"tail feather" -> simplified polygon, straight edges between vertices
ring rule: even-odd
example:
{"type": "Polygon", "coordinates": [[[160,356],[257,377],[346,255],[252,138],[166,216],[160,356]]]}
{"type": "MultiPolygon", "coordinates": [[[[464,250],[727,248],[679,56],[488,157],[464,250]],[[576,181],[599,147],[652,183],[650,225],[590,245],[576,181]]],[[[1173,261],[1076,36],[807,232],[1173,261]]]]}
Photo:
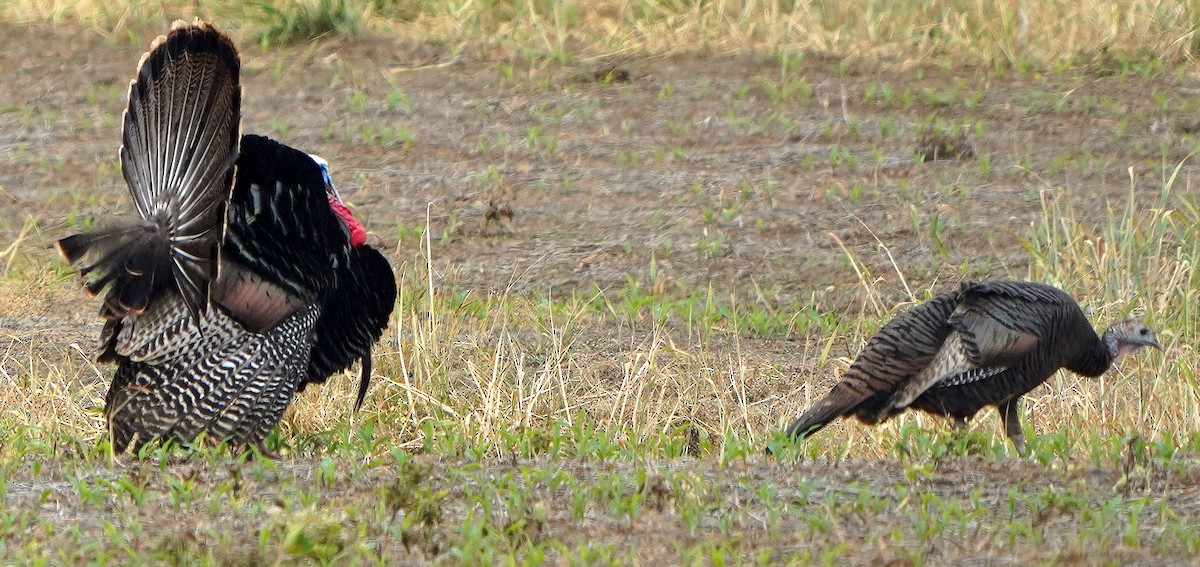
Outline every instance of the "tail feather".
{"type": "Polygon", "coordinates": [[[117,317],[144,309],[151,295],[170,284],[177,288],[194,314],[205,306],[225,223],[225,211],[232,183],[240,133],[240,60],[230,39],[209,24],[177,22],[168,35],[157,39],[139,64],[137,79],[131,82],[120,153],[122,171],[141,220],[129,226],[68,237],[58,244],[63,256],[83,273],[92,275],[87,288],[94,294],[105,292],[105,309],[117,317]]]}
{"type": "Polygon", "coordinates": [[[169,280],[156,276],[169,273],[170,263],[165,241],[157,235],[157,228],[143,221],[132,224],[99,230],[67,237],[57,242],[58,251],[70,263],[76,266],[82,276],[86,278],[85,289],[94,296],[107,289],[111,290],[105,297],[101,312],[106,315],[143,312],[154,292],[169,284],[169,280]]]}

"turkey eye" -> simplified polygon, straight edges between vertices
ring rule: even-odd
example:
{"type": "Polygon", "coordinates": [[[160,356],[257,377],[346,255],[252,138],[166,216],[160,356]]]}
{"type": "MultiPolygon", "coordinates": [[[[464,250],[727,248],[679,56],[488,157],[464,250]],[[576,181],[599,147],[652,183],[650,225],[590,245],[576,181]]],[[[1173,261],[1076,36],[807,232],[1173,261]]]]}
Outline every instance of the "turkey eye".
{"type": "Polygon", "coordinates": [[[1149,333],[1148,329],[1144,328],[1143,328],[1141,329],[1140,329],[1139,333],[1141,336],[1145,336],[1149,334],[1149,333]]]}

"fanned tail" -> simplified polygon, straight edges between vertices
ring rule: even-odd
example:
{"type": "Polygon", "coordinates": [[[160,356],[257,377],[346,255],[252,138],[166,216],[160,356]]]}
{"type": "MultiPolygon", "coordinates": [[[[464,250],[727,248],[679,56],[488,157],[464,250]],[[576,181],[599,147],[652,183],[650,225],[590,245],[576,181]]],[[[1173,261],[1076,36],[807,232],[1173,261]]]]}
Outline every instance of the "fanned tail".
{"type": "Polygon", "coordinates": [[[91,294],[105,293],[104,311],[107,316],[119,317],[143,311],[156,293],[167,287],[176,287],[194,315],[207,303],[209,283],[215,273],[240,133],[240,62],[231,40],[211,25],[200,21],[192,24],[177,22],[167,36],[158,38],[140,61],[137,79],[131,82],[120,151],[122,170],[141,220],[136,222],[65,238],[57,244],[62,255],[88,278],[86,286],[91,294]]]}

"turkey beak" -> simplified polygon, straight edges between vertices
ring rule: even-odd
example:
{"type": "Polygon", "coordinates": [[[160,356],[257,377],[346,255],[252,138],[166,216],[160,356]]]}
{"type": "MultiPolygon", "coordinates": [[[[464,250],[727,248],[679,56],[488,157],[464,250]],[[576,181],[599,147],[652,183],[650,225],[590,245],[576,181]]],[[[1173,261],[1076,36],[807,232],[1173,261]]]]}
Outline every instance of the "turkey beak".
{"type": "Polygon", "coordinates": [[[1162,346],[1156,336],[1155,338],[1152,338],[1152,342],[1149,343],[1149,346],[1152,346],[1160,351],[1164,351],[1162,346]]]}

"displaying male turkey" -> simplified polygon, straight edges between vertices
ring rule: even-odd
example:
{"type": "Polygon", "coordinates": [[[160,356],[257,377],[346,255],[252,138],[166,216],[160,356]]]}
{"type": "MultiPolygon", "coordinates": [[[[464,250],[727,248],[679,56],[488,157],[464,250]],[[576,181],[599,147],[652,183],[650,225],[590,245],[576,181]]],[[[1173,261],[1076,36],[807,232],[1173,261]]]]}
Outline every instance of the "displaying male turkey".
{"type": "Polygon", "coordinates": [[[59,240],[59,252],[85,276],[87,292],[103,295],[99,360],[118,364],[104,407],[115,451],[167,439],[189,442],[201,434],[239,446],[259,445],[278,422],[296,392],[362,360],[356,407],[362,403],[371,375],[371,347],[380,337],[395,303],[396,285],[389,262],[376,250],[365,244],[366,231],[340,199],[323,161],[264,137],[240,134],[240,60],[232,41],[208,22],[176,23],[166,37],[159,37],[141,59],[136,79],[131,84],[120,153],[122,169],[139,218],[59,240]]]}
{"type": "Polygon", "coordinates": [[[1115,323],[1098,337],[1074,299],[1055,287],[1034,282],[995,281],[963,284],[955,291],[943,293],[893,319],[875,334],[832,390],[791,424],[785,434],[796,441],[814,433],[838,417],[853,415],[866,424],[877,424],[911,407],[933,414],[954,417],[960,426],[986,405],[997,406],[1007,434],[1021,455],[1028,455],[1019,415],[1021,396],[1043,383],[1061,367],[1085,376],[1099,377],[1124,355],[1144,346],[1162,347],[1152,332],[1134,318],[1115,323]]]}

